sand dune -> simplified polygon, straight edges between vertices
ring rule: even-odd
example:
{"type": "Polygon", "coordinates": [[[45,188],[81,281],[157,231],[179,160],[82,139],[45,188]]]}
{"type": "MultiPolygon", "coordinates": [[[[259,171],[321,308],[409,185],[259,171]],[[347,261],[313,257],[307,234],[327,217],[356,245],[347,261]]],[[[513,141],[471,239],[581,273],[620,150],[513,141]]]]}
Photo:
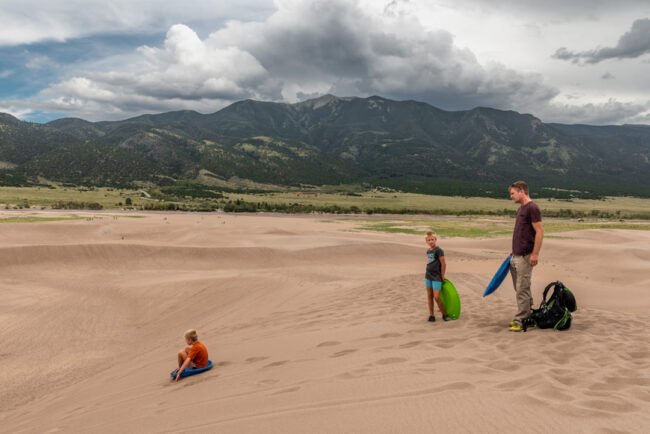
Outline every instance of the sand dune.
{"type": "Polygon", "coordinates": [[[310,217],[150,213],[141,218],[113,217],[107,214],[86,220],[3,225],[0,237],[0,335],[4,347],[0,352],[0,420],[4,432],[197,432],[241,433],[422,432],[519,432],[638,433],[650,431],[649,232],[602,230],[561,234],[568,238],[546,240],[533,280],[536,305],[547,282],[560,279],[577,294],[579,308],[570,331],[535,330],[519,334],[506,331],[516,304],[510,279],[491,297],[480,297],[486,284],[509,250],[510,239],[442,239],[449,266],[448,275],[461,293],[463,311],[459,321],[428,323],[423,280],[425,246],[421,236],[354,231],[354,222],[310,217]],[[196,327],[216,366],[210,372],[174,383],[168,378],[185,329],[196,327]]]}

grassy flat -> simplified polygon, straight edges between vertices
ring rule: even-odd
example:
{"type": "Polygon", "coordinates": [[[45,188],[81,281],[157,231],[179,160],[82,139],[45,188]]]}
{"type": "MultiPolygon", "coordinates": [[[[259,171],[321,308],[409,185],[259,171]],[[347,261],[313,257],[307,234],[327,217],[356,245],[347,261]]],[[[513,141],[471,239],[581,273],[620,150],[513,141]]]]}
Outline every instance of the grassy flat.
{"type": "MultiPolygon", "coordinates": [[[[355,229],[360,230],[375,231],[391,233],[422,234],[429,230],[433,230],[441,236],[452,237],[468,237],[472,238],[483,237],[511,236],[515,219],[510,218],[494,219],[444,219],[428,220],[396,219],[392,218],[388,220],[375,220],[371,222],[366,220],[360,223],[355,229]]],[[[616,229],[639,230],[650,230],[650,223],[638,222],[587,221],[583,222],[554,219],[548,219],[543,222],[545,235],[588,229],[616,229]]]]}
{"type": "MultiPolygon", "coordinates": [[[[229,198],[242,200],[248,202],[265,202],[273,204],[296,203],[321,207],[326,206],[339,206],[343,208],[357,207],[362,210],[377,208],[398,211],[408,209],[437,214],[488,214],[493,213],[497,215],[514,212],[519,207],[509,199],[504,191],[504,199],[497,199],[480,197],[434,196],[410,193],[390,193],[369,191],[352,195],[343,193],[295,192],[257,194],[228,194],[229,198]]],[[[559,212],[563,210],[569,210],[587,213],[608,213],[614,216],[627,217],[645,215],[650,216],[650,199],[627,197],[607,197],[601,200],[572,199],[568,200],[550,199],[534,199],[543,211],[559,212]]]]}
{"type": "Polygon", "coordinates": [[[38,222],[57,221],[80,220],[86,219],[86,217],[75,216],[61,217],[45,217],[28,216],[24,217],[18,217],[4,218],[0,218],[0,223],[27,223],[38,222]]]}
{"type": "MultiPolygon", "coordinates": [[[[223,208],[228,204],[237,202],[252,205],[251,212],[256,209],[255,204],[270,204],[274,206],[287,206],[293,204],[304,206],[313,206],[315,211],[338,212],[328,211],[327,207],[338,207],[341,212],[358,212],[406,214],[418,213],[423,214],[468,216],[473,215],[492,215],[496,216],[511,215],[516,212],[517,205],[507,198],[499,199],[479,197],[462,197],[432,196],[419,194],[381,191],[351,192],[324,192],[320,190],[255,193],[223,193],[223,198],[170,197],[164,196],[167,202],[156,200],[156,189],[145,189],[137,190],[106,188],[65,187],[59,185],[54,188],[40,187],[0,187],[0,206],[8,209],[30,207],[51,208],[62,202],[93,203],[100,204],[103,209],[119,209],[127,207],[128,201],[134,209],[141,209],[146,205],[170,203],[183,204],[190,208],[206,203],[213,205],[212,209],[223,208]]],[[[618,219],[650,219],[650,198],[607,197],[599,200],[571,199],[567,200],[551,199],[534,199],[542,210],[543,215],[559,217],[576,217],[576,213],[582,217],[608,217],[611,223],[618,219]]],[[[501,229],[496,221],[492,227],[478,231],[498,234],[501,229]]],[[[299,212],[310,211],[303,209],[295,209],[299,212]]]]}

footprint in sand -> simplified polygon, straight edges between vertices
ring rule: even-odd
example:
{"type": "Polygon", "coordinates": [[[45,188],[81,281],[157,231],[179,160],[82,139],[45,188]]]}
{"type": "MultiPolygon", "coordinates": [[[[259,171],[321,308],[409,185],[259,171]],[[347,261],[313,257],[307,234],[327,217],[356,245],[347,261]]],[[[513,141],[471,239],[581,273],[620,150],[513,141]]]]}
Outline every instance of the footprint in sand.
{"type": "Polygon", "coordinates": [[[407,333],[412,334],[419,334],[424,333],[428,331],[427,329],[411,329],[413,330],[408,330],[407,333]]]}
{"type": "Polygon", "coordinates": [[[566,351],[549,351],[548,350],[547,355],[556,365],[567,365],[570,360],[570,353],[566,351]]]}
{"type": "Polygon", "coordinates": [[[529,387],[533,384],[535,384],[536,376],[529,376],[522,378],[512,380],[498,384],[494,387],[501,390],[511,391],[524,388],[529,387]]]}
{"type": "Polygon", "coordinates": [[[624,352],[624,353],[620,355],[625,359],[626,359],[630,360],[634,362],[645,363],[650,356],[650,352],[646,350],[642,350],[640,351],[630,351],[624,352]]]}
{"type": "Polygon", "coordinates": [[[448,349],[454,347],[456,344],[456,342],[439,342],[434,344],[436,345],[436,346],[443,349],[448,349]]]}
{"type": "Polygon", "coordinates": [[[272,395],[276,395],[294,392],[300,390],[300,387],[298,386],[294,386],[296,387],[293,387],[285,389],[272,393],[272,395]]]}
{"type": "Polygon", "coordinates": [[[390,338],[403,336],[399,333],[386,333],[381,335],[380,334],[380,338],[390,338]]]}
{"type": "Polygon", "coordinates": [[[609,395],[609,392],[616,391],[627,388],[628,386],[621,384],[613,384],[602,382],[598,382],[600,383],[595,383],[589,386],[588,389],[595,392],[602,392],[593,394],[596,396],[600,395],[605,396],[609,395]]]}
{"type": "Polygon", "coordinates": [[[221,367],[227,366],[232,364],[232,362],[226,361],[222,361],[224,362],[220,362],[215,365],[221,367]]]}
{"type": "Polygon", "coordinates": [[[432,364],[446,362],[454,361],[454,357],[434,357],[436,358],[431,358],[424,360],[420,363],[428,364],[432,364]]]}
{"type": "Polygon", "coordinates": [[[395,357],[390,357],[392,358],[387,358],[378,360],[374,363],[384,365],[396,363],[402,363],[407,361],[408,359],[407,358],[395,357]]]}
{"type": "Polygon", "coordinates": [[[348,354],[354,353],[355,352],[359,350],[357,349],[347,349],[349,350],[345,350],[337,352],[331,355],[332,358],[344,356],[348,354]]]}
{"type": "Polygon", "coordinates": [[[264,366],[263,367],[263,368],[274,367],[280,366],[285,364],[289,362],[288,360],[282,360],[284,361],[279,361],[268,364],[264,366]]]}
{"type": "MultiPolygon", "coordinates": [[[[551,405],[551,403],[544,399],[542,399],[535,397],[530,394],[523,394],[523,396],[519,397],[519,401],[523,402],[532,406],[543,407],[547,407],[551,405]]],[[[565,407],[566,408],[569,406],[565,407]]]]}
{"type": "Polygon", "coordinates": [[[458,359],[458,363],[468,364],[474,366],[474,365],[483,363],[484,361],[471,356],[469,357],[463,357],[458,359]]]}
{"type": "Polygon", "coordinates": [[[560,383],[567,386],[573,386],[581,382],[583,377],[581,372],[578,371],[572,374],[559,374],[551,372],[549,374],[550,376],[560,383]]]}
{"type": "Polygon", "coordinates": [[[563,389],[550,384],[545,384],[537,387],[535,391],[533,392],[537,397],[549,400],[550,401],[556,401],[561,403],[565,403],[569,402],[573,400],[573,396],[565,392],[563,389]]]}
{"type": "Polygon", "coordinates": [[[521,365],[517,363],[510,362],[504,361],[498,361],[500,362],[486,364],[486,367],[496,370],[502,371],[505,372],[511,372],[519,370],[521,367],[521,365]]]}
{"type": "Polygon", "coordinates": [[[622,376],[618,377],[608,377],[604,378],[604,381],[592,384],[587,388],[592,391],[617,391],[627,389],[631,386],[639,386],[644,387],[650,385],[650,379],[639,377],[627,377],[622,376]]]}
{"type": "Polygon", "coordinates": [[[419,345],[423,342],[421,341],[414,341],[403,344],[402,344],[398,347],[403,348],[411,348],[419,345]]]}
{"type": "Polygon", "coordinates": [[[582,407],[589,409],[614,413],[625,413],[637,411],[639,408],[633,404],[620,398],[615,399],[617,400],[589,400],[577,401],[576,404],[582,407]]]}
{"type": "Polygon", "coordinates": [[[476,388],[473,384],[466,382],[453,382],[455,383],[450,383],[437,388],[437,392],[444,392],[452,390],[471,390],[476,388]]]}
{"type": "Polygon", "coordinates": [[[346,372],[337,376],[338,378],[347,379],[356,379],[362,377],[365,373],[369,371],[369,369],[368,369],[362,368],[364,369],[358,369],[346,372]]]}
{"type": "Polygon", "coordinates": [[[68,415],[71,415],[79,412],[85,409],[85,407],[81,406],[83,407],[77,407],[65,413],[68,415]]]}
{"type": "Polygon", "coordinates": [[[252,363],[268,359],[268,357],[264,356],[259,356],[257,357],[252,357],[245,359],[245,362],[250,363],[252,363]]]}
{"type": "Polygon", "coordinates": [[[339,345],[342,343],[338,341],[326,341],[317,345],[317,347],[323,347],[339,345]]]}

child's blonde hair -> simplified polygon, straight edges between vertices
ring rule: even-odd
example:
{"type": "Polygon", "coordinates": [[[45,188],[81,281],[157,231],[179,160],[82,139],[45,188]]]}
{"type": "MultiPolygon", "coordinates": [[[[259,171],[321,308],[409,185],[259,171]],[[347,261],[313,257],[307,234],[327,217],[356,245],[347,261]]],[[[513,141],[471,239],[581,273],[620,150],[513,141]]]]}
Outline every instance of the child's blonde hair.
{"type": "Polygon", "coordinates": [[[427,231],[425,237],[425,239],[428,239],[430,237],[434,237],[437,241],[437,236],[436,232],[432,231],[427,231]]]}
{"type": "Polygon", "coordinates": [[[191,330],[187,330],[184,335],[185,339],[189,339],[193,342],[197,342],[198,340],[197,330],[195,329],[189,329],[191,330]]]}

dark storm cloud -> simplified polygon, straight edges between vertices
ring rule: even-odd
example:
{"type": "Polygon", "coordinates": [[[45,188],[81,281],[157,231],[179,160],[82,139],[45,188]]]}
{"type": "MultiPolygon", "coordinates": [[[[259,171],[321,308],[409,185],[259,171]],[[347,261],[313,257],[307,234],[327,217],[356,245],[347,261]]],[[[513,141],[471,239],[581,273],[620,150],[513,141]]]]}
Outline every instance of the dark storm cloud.
{"type": "Polygon", "coordinates": [[[620,37],[615,47],[605,47],[579,52],[573,52],[564,47],[557,50],[553,56],[555,58],[570,61],[574,63],[586,63],[593,64],[610,59],[636,58],[650,52],[650,19],[645,18],[634,21],[630,30],[620,37]]]}
{"type": "MultiPolygon", "coordinates": [[[[401,8],[417,2],[395,1],[377,13],[353,0],[277,0],[277,10],[263,20],[229,21],[207,37],[188,25],[176,24],[170,27],[162,41],[142,46],[127,57],[88,63],[69,73],[42,91],[34,101],[13,100],[0,103],[16,112],[29,108],[69,114],[90,119],[117,119],[147,112],[190,109],[206,113],[215,111],[235,101],[247,98],[272,101],[291,102],[328,93],[343,96],[362,96],[379,95],[394,99],[412,99],[426,102],[444,109],[455,110],[486,106],[535,114],[546,120],[581,122],[602,121],[613,123],[637,119],[648,105],[611,101],[606,104],[595,103],[578,106],[556,104],[562,96],[556,87],[548,84],[541,74],[518,71],[500,63],[481,63],[470,49],[458,47],[450,31],[425,27],[415,9],[401,8]]],[[[522,2],[532,10],[540,6],[529,2],[522,2]]],[[[0,74],[13,74],[8,70],[0,74]]]]}
{"type": "Polygon", "coordinates": [[[211,35],[209,43],[222,47],[233,45],[252,54],[273,78],[286,83],[290,83],[295,92],[291,96],[287,86],[284,93],[289,98],[320,91],[344,95],[367,95],[377,94],[398,99],[407,98],[419,99],[447,109],[470,108],[480,104],[506,108],[521,108],[521,102],[544,102],[556,95],[557,91],[544,83],[539,75],[519,73],[502,65],[481,65],[471,51],[458,48],[449,32],[442,30],[431,31],[424,28],[415,16],[392,15],[380,17],[369,15],[354,2],[344,1],[315,1],[296,5],[292,8],[280,10],[264,23],[232,23],[226,28],[211,35]]]}
{"type": "Polygon", "coordinates": [[[604,103],[598,104],[589,103],[580,105],[558,104],[541,107],[536,114],[547,122],[575,123],[579,123],[599,125],[605,125],[621,123],[629,123],[636,124],[647,123],[649,119],[648,112],[650,108],[650,101],[645,102],[644,104],[626,103],[610,99],[604,103]],[[567,122],[566,119],[571,119],[571,122],[567,122]]]}
{"type": "Polygon", "coordinates": [[[192,28],[180,24],[170,27],[163,43],[157,46],[142,46],[134,55],[132,61],[107,69],[81,72],[52,85],[40,94],[48,100],[40,105],[61,112],[78,112],[85,107],[87,112],[109,106],[116,117],[150,110],[158,103],[159,110],[189,108],[201,111],[213,111],[237,100],[248,98],[276,101],[295,101],[304,96],[331,93],[343,96],[369,96],[375,94],[396,99],[414,99],[427,102],[445,109],[465,109],[480,105],[519,110],[546,103],[559,92],[545,83],[539,75],[519,73],[500,64],[481,65],[470,50],[456,47],[452,34],[444,30],[429,30],[412,14],[371,14],[354,1],[332,0],[315,0],[310,2],[293,1],[279,2],[277,11],[264,21],[232,21],[203,40],[192,28]]]}
{"type": "Polygon", "coordinates": [[[616,1],[608,0],[547,0],[543,1],[531,0],[441,0],[440,4],[445,4],[449,7],[460,7],[468,9],[482,10],[489,13],[495,12],[513,14],[521,14],[541,19],[548,19],[555,22],[562,21],[572,21],[583,18],[593,19],[597,16],[626,9],[648,7],[648,0],[620,0],[616,1]]]}

